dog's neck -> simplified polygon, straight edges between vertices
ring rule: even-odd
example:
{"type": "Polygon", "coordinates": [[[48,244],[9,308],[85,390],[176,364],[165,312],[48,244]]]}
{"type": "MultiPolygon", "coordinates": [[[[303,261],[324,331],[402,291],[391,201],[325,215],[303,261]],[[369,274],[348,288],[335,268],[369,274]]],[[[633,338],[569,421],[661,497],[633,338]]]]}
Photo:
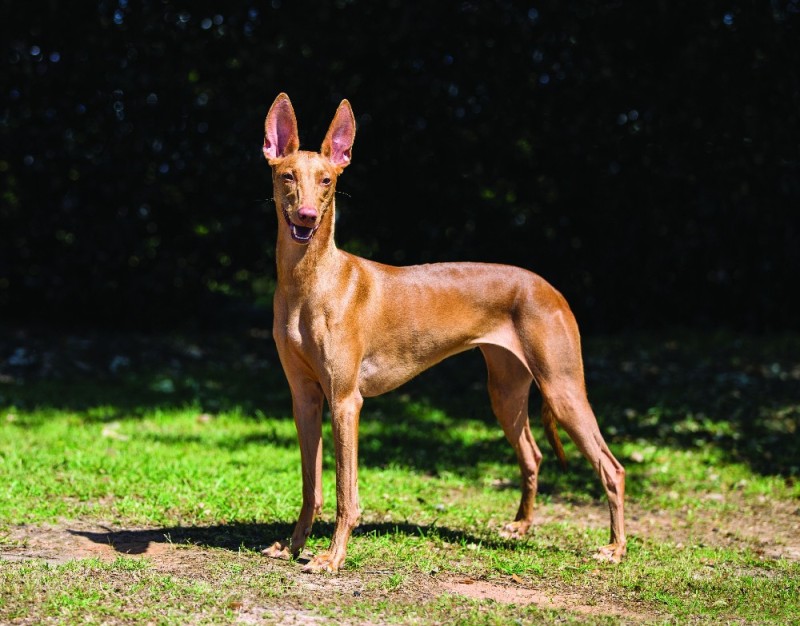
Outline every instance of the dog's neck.
{"type": "Polygon", "coordinates": [[[305,290],[330,277],[338,252],[334,239],[335,213],[335,202],[332,201],[322,217],[318,230],[308,244],[299,244],[292,239],[284,217],[282,202],[276,201],[277,210],[278,232],[276,248],[277,286],[285,291],[300,288],[305,290]]]}

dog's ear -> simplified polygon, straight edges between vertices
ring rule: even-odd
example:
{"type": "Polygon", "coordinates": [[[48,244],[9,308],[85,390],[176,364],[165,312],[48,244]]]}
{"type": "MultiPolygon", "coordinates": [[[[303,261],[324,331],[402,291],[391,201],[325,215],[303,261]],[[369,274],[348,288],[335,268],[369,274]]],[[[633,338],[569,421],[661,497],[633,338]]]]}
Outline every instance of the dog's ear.
{"type": "Polygon", "coordinates": [[[340,168],[344,168],[350,163],[356,128],[355,118],[349,102],[345,99],[339,105],[321,147],[321,154],[325,156],[335,165],[340,168]]]}
{"type": "Polygon", "coordinates": [[[296,117],[289,97],[284,93],[280,93],[270,108],[265,121],[265,134],[263,148],[263,153],[268,162],[284,157],[298,150],[299,146],[299,141],[296,117]]]}

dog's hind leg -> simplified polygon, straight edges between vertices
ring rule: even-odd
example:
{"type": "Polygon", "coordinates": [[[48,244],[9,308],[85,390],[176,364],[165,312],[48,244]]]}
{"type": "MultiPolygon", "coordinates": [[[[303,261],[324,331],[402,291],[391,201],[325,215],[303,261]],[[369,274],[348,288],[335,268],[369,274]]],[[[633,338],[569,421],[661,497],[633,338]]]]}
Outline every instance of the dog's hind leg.
{"type": "Polygon", "coordinates": [[[481,350],[487,363],[488,375],[488,389],[492,408],[506,436],[516,453],[521,473],[521,499],[515,520],[504,525],[499,533],[505,538],[519,538],[527,532],[532,524],[534,513],[534,503],[537,491],[539,466],[543,457],[531,433],[528,412],[528,401],[532,380],[532,376],[513,353],[495,345],[483,344],[481,350]]]}
{"type": "Polygon", "coordinates": [[[626,555],[626,541],[624,529],[624,500],[625,470],[610,451],[600,431],[595,417],[582,386],[577,387],[569,382],[559,381],[550,381],[542,386],[542,392],[558,421],[593,467],[600,477],[607,496],[610,514],[610,544],[599,549],[596,555],[597,559],[618,563],[626,555]]]}
{"type": "Polygon", "coordinates": [[[589,403],[585,387],[579,337],[573,318],[559,317],[558,322],[544,332],[538,332],[536,341],[525,342],[532,349],[531,362],[535,363],[536,377],[546,409],[544,416],[554,434],[555,430],[553,419],[565,430],[598,474],[605,490],[610,512],[610,544],[598,550],[597,559],[619,563],[626,551],[626,541],[624,529],[624,502],[625,470],[612,454],[601,433],[594,413],[589,403]]]}
{"type": "Polygon", "coordinates": [[[619,563],[626,551],[626,541],[624,529],[624,502],[625,470],[610,451],[601,433],[594,413],[588,401],[584,379],[580,337],[576,321],[562,296],[550,287],[545,291],[540,284],[538,294],[524,303],[518,317],[517,332],[528,364],[543,397],[543,420],[548,436],[558,455],[560,448],[555,426],[556,422],[565,430],[598,474],[605,490],[610,512],[610,544],[598,550],[597,559],[619,563]]]}

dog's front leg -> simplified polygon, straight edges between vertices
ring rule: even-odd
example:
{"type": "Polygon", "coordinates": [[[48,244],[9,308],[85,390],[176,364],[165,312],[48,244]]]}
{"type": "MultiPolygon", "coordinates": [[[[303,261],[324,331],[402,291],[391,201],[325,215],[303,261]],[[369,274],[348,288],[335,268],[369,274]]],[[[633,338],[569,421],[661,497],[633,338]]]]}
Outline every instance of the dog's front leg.
{"type": "Polygon", "coordinates": [[[302,479],[302,507],[290,541],[277,541],[262,553],[273,558],[288,559],[293,556],[297,557],[303,549],[310,534],[315,517],[319,514],[323,506],[322,485],[322,449],[321,424],[324,395],[318,383],[307,379],[290,385],[292,390],[293,411],[301,455],[302,479]]]}
{"type": "Polygon", "coordinates": [[[332,424],[335,451],[337,507],[335,528],[329,549],[313,558],[302,570],[309,572],[318,572],[323,571],[336,572],[344,562],[347,543],[353,530],[357,525],[360,518],[360,508],[358,495],[357,474],[358,446],[358,428],[360,412],[363,400],[359,390],[355,389],[346,394],[334,394],[331,400],[332,424]]]}

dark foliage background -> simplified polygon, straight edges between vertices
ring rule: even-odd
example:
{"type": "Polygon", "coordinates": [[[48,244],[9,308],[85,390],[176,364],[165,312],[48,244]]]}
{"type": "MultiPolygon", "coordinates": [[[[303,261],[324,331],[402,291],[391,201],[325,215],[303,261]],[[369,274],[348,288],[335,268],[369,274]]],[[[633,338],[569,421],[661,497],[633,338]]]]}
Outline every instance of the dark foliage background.
{"type": "Polygon", "coordinates": [[[266,320],[274,272],[275,219],[268,170],[260,154],[264,115],[278,91],[289,92],[298,114],[303,147],[316,150],[340,98],[351,99],[359,124],[353,164],[340,181],[338,238],[341,246],[384,262],[399,264],[464,259],[515,263],[541,273],[566,294],[584,328],[609,329],[684,325],[765,331],[800,327],[793,305],[800,266],[800,1],[622,2],[563,1],[309,2],[178,2],[170,1],[2,2],[0,96],[0,315],[6,320],[144,328],[266,320]]]}

